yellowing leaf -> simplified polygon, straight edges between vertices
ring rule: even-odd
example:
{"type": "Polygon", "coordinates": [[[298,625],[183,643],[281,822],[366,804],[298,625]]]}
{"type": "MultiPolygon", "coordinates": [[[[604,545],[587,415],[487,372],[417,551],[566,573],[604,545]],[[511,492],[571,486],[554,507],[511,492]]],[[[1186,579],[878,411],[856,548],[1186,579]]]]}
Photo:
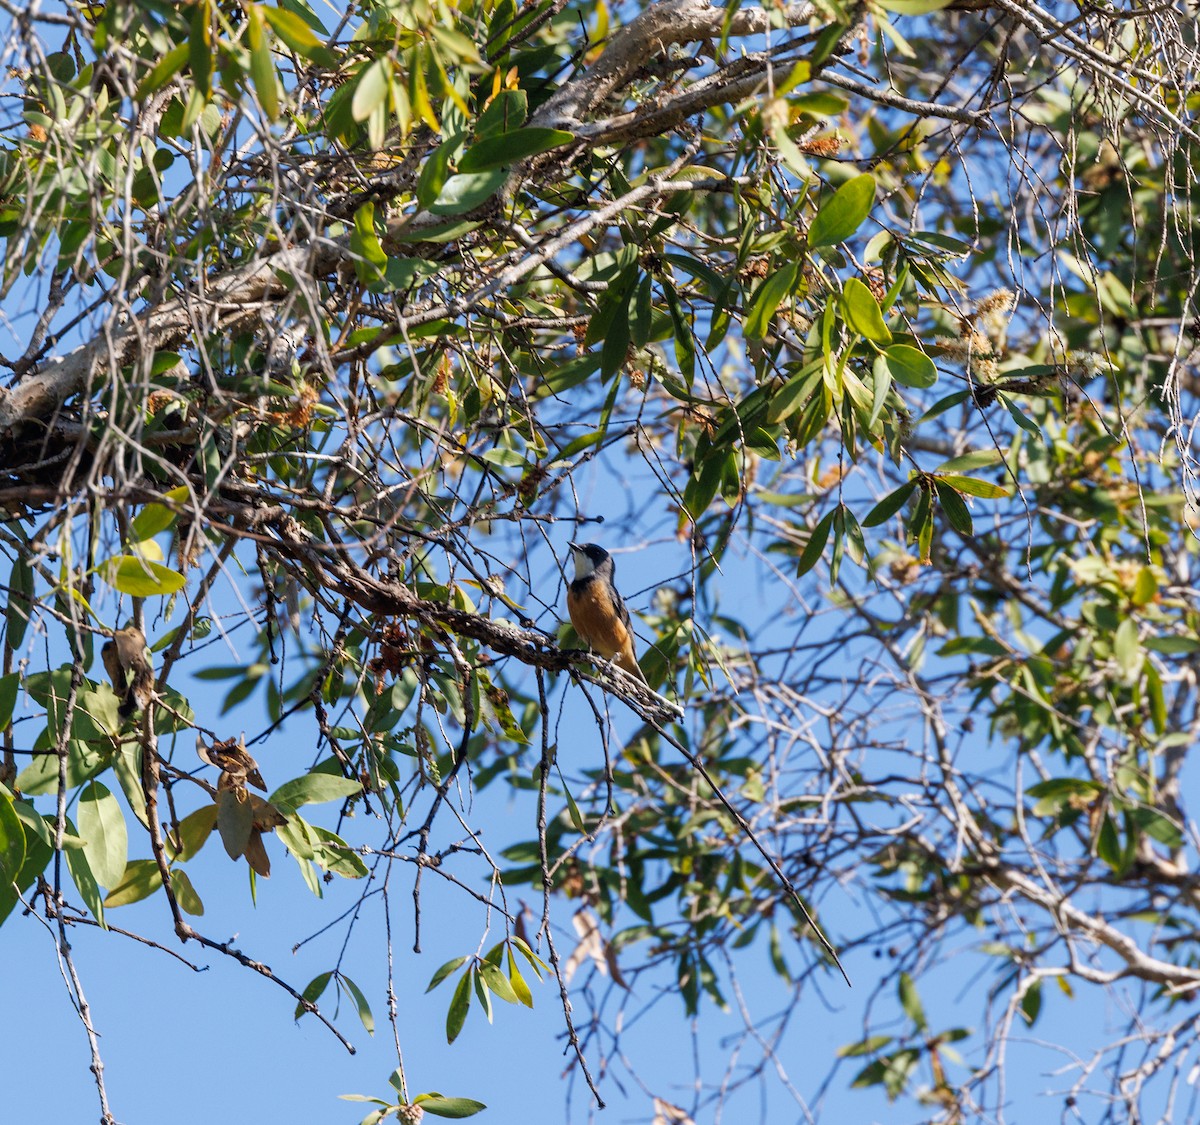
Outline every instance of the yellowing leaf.
{"type": "Polygon", "coordinates": [[[269,120],[276,120],[279,114],[279,103],[278,82],[270,49],[263,32],[263,18],[261,5],[254,4],[249,6],[248,37],[250,49],[250,73],[260,103],[269,120]]]}
{"type": "Polygon", "coordinates": [[[185,586],[187,580],[179,572],[155,562],[131,556],[122,556],[110,560],[99,568],[100,575],[106,582],[120,592],[136,597],[164,596],[177,592],[185,586]]]}
{"type": "Polygon", "coordinates": [[[111,889],[104,901],[106,909],[135,902],[147,897],[161,886],[161,876],[156,861],[147,859],[130,861],[127,865],[124,873],[117,886],[111,889]]]}
{"type": "Polygon", "coordinates": [[[355,121],[365,121],[378,106],[382,105],[387,97],[391,79],[391,68],[387,57],[375,59],[363,72],[357,84],[351,104],[351,114],[355,121]]]}

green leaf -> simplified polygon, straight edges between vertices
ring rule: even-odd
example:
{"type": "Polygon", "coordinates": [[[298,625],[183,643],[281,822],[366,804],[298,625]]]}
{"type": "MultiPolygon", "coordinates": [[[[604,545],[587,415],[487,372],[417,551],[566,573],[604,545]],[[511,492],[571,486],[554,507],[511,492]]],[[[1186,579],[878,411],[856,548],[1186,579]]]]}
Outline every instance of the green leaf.
{"type": "Polygon", "coordinates": [[[0,791],[0,887],[5,888],[17,881],[26,857],[25,831],[15,810],[13,797],[9,793],[0,791]]]}
{"type": "Polygon", "coordinates": [[[937,370],[935,364],[925,353],[910,345],[902,344],[893,344],[875,360],[876,364],[885,363],[892,377],[896,382],[906,386],[922,389],[931,387],[937,382],[937,370]]]}
{"type": "Polygon", "coordinates": [[[77,813],[79,833],[85,841],[86,852],[91,871],[99,883],[107,887],[114,887],[121,879],[126,869],[128,841],[126,824],[119,803],[109,790],[100,782],[92,781],[84,790],[80,798],[77,813]]]}
{"type": "Polygon", "coordinates": [[[421,1106],[427,1113],[446,1118],[464,1118],[475,1115],[488,1107],[483,1103],[465,1098],[450,1098],[434,1093],[426,1093],[415,1096],[414,1103],[421,1106]]]}
{"type": "Polygon", "coordinates": [[[813,568],[821,557],[828,539],[835,515],[839,509],[835,509],[822,518],[813,530],[799,558],[797,565],[797,577],[801,576],[813,568]]]}
{"type": "Polygon", "coordinates": [[[974,653],[989,656],[1005,656],[1010,652],[1003,644],[990,638],[982,637],[966,637],[960,636],[953,638],[936,651],[939,656],[950,656],[968,653],[974,653]]]}
{"type": "Polygon", "coordinates": [[[5,814],[0,810],[0,922],[7,917],[20,901],[19,895],[27,890],[38,876],[44,872],[54,853],[50,841],[50,830],[44,819],[35,813],[27,803],[13,801],[13,807],[16,811],[20,824],[26,831],[24,843],[25,858],[17,873],[10,881],[7,877],[7,871],[3,870],[4,858],[10,847],[9,834],[11,827],[5,814]],[[28,810],[23,818],[21,811],[22,807],[28,810]]]}
{"type": "Polygon", "coordinates": [[[999,392],[998,397],[1004,404],[1012,417],[1019,427],[1034,436],[1040,438],[1042,437],[1042,431],[1034,421],[1028,417],[1024,410],[1007,395],[999,392]]]}
{"type": "Polygon", "coordinates": [[[700,519],[708,509],[715,497],[724,475],[726,466],[733,459],[736,467],[736,455],[732,450],[722,455],[713,449],[701,462],[698,474],[689,479],[684,491],[683,504],[686,511],[695,519],[700,519]]]}
{"type": "Polygon", "coordinates": [[[313,772],[284,783],[269,796],[268,801],[286,815],[307,804],[324,802],[351,797],[361,792],[361,782],[322,772],[313,772]]]}
{"type": "MultiPolygon", "coordinates": [[[[425,159],[418,177],[416,188],[416,198],[418,207],[425,210],[437,198],[450,174],[449,170],[451,160],[461,139],[461,137],[448,138],[425,159]]],[[[405,231],[400,231],[399,237],[403,242],[405,231]]]]}
{"type": "Polygon", "coordinates": [[[139,85],[135,93],[135,99],[140,102],[167,83],[182,70],[188,59],[190,48],[189,43],[184,42],[171,49],[154,67],[147,76],[139,85]]]}
{"type": "Polygon", "coordinates": [[[767,333],[773,316],[780,303],[793,292],[799,275],[799,263],[791,262],[774,273],[761,284],[755,294],[747,314],[744,326],[744,335],[750,339],[762,339],[767,333]]]}
{"type": "Polygon", "coordinates": [[[1161,677],[1152,660],[1148,656],[1144,661],[1142,669],[1146,684],[1146,694],[1150,707],[1151,718],[1156,734],[1162,736],[1166,731],[1169,716],[1161,677]]]}
{"type": "Polygon", "coordinates": [[[1114,655],[1123,674],[1130,676],[1140,668],[1143,659],[1138,637],[1138,627],[1135,619],[1127,617],[1120,623],[1113,640],[1114,655]]]}
{"type": "Polygon", "coordinates": [[[943,481],[939,479],[934,482],[943,511],[951,527],[956,531],[965,536],[973,536],[973,521],[966,504],[955,490],[943,481]]]}
{"type": "Polygon", "coordinates": [[[1186,655],[1200,652],[1200,640],[1192,637],[1174,636],[1147,637],[1144,647],[1153,651],[1169,655],[1186,655]]]}
{"type": "Polygon", "coordinates": [[[355,1005],[359,1018],[368,1034],[373,1036],[375,1028],[375,1021],[370,1007],[364,995],[357,985],[346,974],[338,973],[338,980],[346,989],[355,1005]]]}
{"type": "Polygon", "coordinates": [[[484,961],[480,966],[480,972],[488,989],[505,1001],[511,1004],[516,1004],[520,1002],[508,978],[498,966],[489,961],[484,961]]]}
{"type": "Polygon", "coordinates": [[[511,133],[517,131],[526,121],[528,114],[528,95],[526,90],[502,90],[491,101],[475,123],[474,131],[478,138],[497,132],[511,133]]]}
{"type": "Polygon", "coordinates": [[[274,121],[279,117],[279,94],[278,81],[269,45],[263,33],[264,25],[263,6],[257,3],[248,5],[248,42],[250,50],[250,74],[259,101],[269,120],[274,121]]]}
{"type": "Polygon", "coordinates": [[[892,1037],[885,1035],[875,1035],[855,1043],[839,1047],[836,1052],[837,1057],[858,1057],[874,1053],[892,1042],[892,1037]]]}
{"type": "Polygon", "coordinates": [[[808,232],[808,244],[811,249],[832,245],[845,239],[857,231],[867,217],[874,203],[876,184],[872,175],[864,173],[843,184],[817,211],[808,232]]]}
{"type": "Polygon", "coordinates": [[[104,908],[123,907],[132,902],[139,902],[153,894],[162,884],[162,877],[155,860],[130,860],[125,866],[125,873],[104,900],[104,908]]]}
{"type": "Polygon", "coordinates": [[[996,499],[1011,496],[1013,491],[1011,487],[983,481],[973,478],[960,475],[950,474],[941,476],[942,480],[959,492],[986,499],[996,499]]]}
{"type": "Polygon", "coordinates": [[[532,967],[539,980],[541,980],[544,974],[549,972],[549,966],[536,955],[525,941],[520,938],[513,936],[512,943],[532,967]]]}
{"type": "Polygon", "coordinates": [[[973,451],[953,458],[940,465],[936,471],[940,474],[954,474],[962,472],[966,472],[999,464],[1003,458],[1003,454],[1001,450],[994,448],[973,451]]]}
{"type": "Polygon", "coordinates": [[[68,869],[85,904],[95,919],[102,927],[107,928],[104,919],[104,903],[95,877],[88,862],[85,852],[81,849],[68,849],[64,853],[68,869]]]}
{"type": "Polygon", "coordinates": [[[692,321],[683,308],[676,289],[665,275],[660,281],[674,330],[674,352],[680,373],[689,389],[694,378],[695,368],[696,346],[692,325],[692,321]]]}
{"type": "Polygon", "coordinates": [[[374,218],[374,205],[368,201],[357,208],[354,215],[354,223],[350,233],[350,249],[353,256],[355,272],[359,279],[366,284],[379,280],[387,262],[387,256],[382,247],[375,229],[374,218]]]}
{"type": "Polygon", "coordinates": [[[204,916],[204,906],[187,873],[180,868],[173,868],[171,872],[171,886],[177,902],[183,911],[195,917],[204,916]]]}
{"type": "Polygon", "coordinates": [[[216,825],[219,807],[213,803],[203,805],[179,822],[178,830],[169,836],[167,842],[171,850],[167,853],[173,861],[185,862],[193,857],[206,843],[216,825]]]}
{"type": "Polygon", "coordinates": [[[508,173],[502,168],[483,172],[451,175],[444,183],[436,199],[428,209],[438,215],[456,215],[472,210],[493,196],[505,183],[508,173]]]}
{"type": "Polygon", "coordinates": [[[1027,1026],[1033,1026],[1037,1019],[1041,1009],[1042,999],[1041,980],[1035,980],[1026,991],[1022,997],[1020,1005],[1021,1012],[1027,1026]]]}
{"type": "Polygon", "coordinates": [[[527,463],[526,454],[516,449],[498,447],[486,451],[480,459],[486,463],[505,468],[524,468],[527,463]]]}
{"type": "Polygon", "coordinates": [[[351,104],[351,114],[355,122],[361,122],[367,120],[378,106],[382,106],[388,97],[392,78],[390,61],[384,55],[372,62],[362,73],[356,86],[351,104]]]}
{"type": "Polygon", "coordinates": [[[872,403],[870,415],[868,421],[868,428],[873,429],[881,416],[893,383],[891,368],[882,356],[877,356],[872,366],[872,403]]]}
{"type": "Polygon", "coordinates": [[[426,992],[432,991],[437,986],[468,960],[468,956],[464,955],[453,959],[445,963],[436,971],[427,987],[426,992]]]}
{"type": "Polygon", "coordinates": [[[122,556],[109,560],[99,568],[100,575],[107,583],[120,592],[135,597],[165,596],[178,592],[186,585],[186,578],[177,571],[152,561],[130,556],[122,556]]]}
{"type": "Polygon", "coordinates": [[[520,1002],[525,1006],[532,1009],[534,1005],[531,990],[520,972],[510,945],[507,950],[508,978],[514,993],[520,1002]]]}
{"type": "Polygon", "coordinates": [[[239,792],[228,788],[218,793],[218,806],[217,827],[227,854],[233,859],[241,857],[245,852],[253,825],[253,809],[249,799],[238,800],[239,792]]]}
{"type": "MultiPolygon", "coordinates": [[[[144,792],[142,787],[141,770],[141,746],[137,744],[123,744],[113,758],[113,768],[122,791],[133,813],[143,826],[148,827],[144,792]]],[[[215,824],[215,805],[213,807],[215,824]]]]}
{"type": "MultiPolygon", "coordinates": [[[[332,970],[321,973],[311,980],[301,993],[302,999],[310,1004],[315,1004],[323,994],[334,975],[332,970]]],[[[299,1020],[308,1010],[303,1003],[298,1003],[294,1013],[294,1019],[299,1020]]]]}
{"type": "Polygon", "coordinates": [[[494,1016],[494,1010],[490,994],[485,985],[481,974],[478,970],[473,968],[465,975],[470,979],[480,1006],[483,1010],[489,1024],[493,1022],[494,1016]]]}
{"type": "MultiPolygon", "coordinates": [[[[1139,570],[1135,579],[1133,590],[1131,594],[1131,601],[1133,605],[1140,607],[1146,606],[1153,601],[1158,591],[1158,582],[1151,567],[1143,566],[1139,570]]],[[[4,725],[0,721],[0,726],[4,725]]]]}
{"type": "Polygon", "coordinates": [[[282,42],[293,51],[323,66],[331,68],[335,66],[337,61],[333,53],[316,38],[308,23],[296,13],[263,5],[262,12],[282,42]]]}
{"type": "Polygon", "coordinates": [[[862,527],[873,527],[883,523],[898,511],[907,501],[917,486],[917,481],[909,481],[886,496],[877,503],[862,521],[862,527]]]}
{"type": "Polygon", "coordinates": [[[915,1025],[918,1030],[924,1030],[927,1026],[926,1016],[914,983],[910,975],[906,972],[901,972],[898,983],[898,997],[902,1008],[915,1025]]]}
{"type": "Polygon", "coordinates": [[[970,390],[962,390],[946,396],[936,402],[917,419],[913,426],[918,426],[937,417],[956,406],[966,401],[971,395],[970,390]]]}
{"type": "Polygon", "coordinates": [[[568,815],[574,829],[582,835],[586,835],[587,831],[583,818],[577,805],[569,790],[564,787],[564,795],[567,803],[568,815]]]}
{"type": "Polygon", "coordinates": [[[1124,866],[1124,859],[1116,826],[1111,817],[1105,813],[1098,836],[1096,847],[1098,857],[1103,861],[1115,872],[1120,873],[1124,866]]]}
{"type": "Polygon", "coordinates": [[[878,302],[867,285],[857,278],[850,278],[844,283],[841,301],[843,317],[851,329],[872,342],[885,345],[891,342],[892,334],[884,321],[878,302]]]}
{"type": "Polygon", "coordinates": [[[567,144],[575,139],[574,134],[565,130],[541,127],[517,128],[506,133],[488,135],[469,147],[458,162],[459,173],[476,173],[500,167],[507,167],[520,160],[567,144]]]}
{"type": "Polygon", "coordinates": [[[574,439],[553,456],[550,463],[568,461],[577,454],[597,444],[604,439],[607,434],[607,429],[591,431],[574,439]]]}
{"type": "Polygon", "coordinates": [[[33,571],[23,555],[17,557],[12,569],[9,584],[9,597],[7,609],[7,643],[10,648],[17,649],[22,644],[32,611],[34,587],[33,571]]]}
{"type": "Polygon", "coordinates": [[[1053,778],[1027,787],[1026,796],[1036,799],[1031,812],[1036,817],[1056,816],[1065,806],[1082,803],[1086,805],[1095,800],[1103,791],[1103,786],[1090,780],[1071,778],[1053,778]]]}
{"type": "Polygon", "coordinates": [[[395,290],[408,290],[424,280],[438,273],[438,264],[421,259],[402,257],[388,257],[384,271],[384,276],[389,286],[395,290]]]}
{"type": "Polygon", "coordinates": [[[824,359],[818,359],[809,363],[791,378],[770,397],[766,420],[772,425],[785,420],[802,407],[822,383],[823,377],[822,370],[824,359]]]}
{"type": "MultiPolygon", "coordinates": [[[[72,786],[81,785],[108,765],[109,758],[95,744],[72,737],[67,743],[67,785],[72,786]]],[[[38,754],[33,762],[18,774],[15,785],[26,795],[39,795],[54,792],[58,784],[58,761],[56,753],[38,754]]],[[[56,722],[50,726],[59,726],[56,722]]]]}
{"type": "Polygon", "coordinates": [[[876,0],[883,9],[902,15],[924,15],[947,8],[954,0],[876,0]]]}
{"type": "Polygon", "coordinates": [[[1143,832],[1172,851],[1182,848],[1186,843],[1179,824],[1154,808],[1133,808],[1128,814],[1133,823],[1143,832]]]}
{"type": "MultiPolygon", "coordinates": [[[[145,506],[133,519],[130,526],[131,539],[137,542],[142,542],[151,538],[174,525],[178,518],[178,512],[162,504],[152,503],[145,506]]],[[[176,506],[186,503],[191,493],[189,487],[185,485],[171,490],[164,494],[164,499],[169,500],[176,506]]]]}
{"type": "Polygon", "coordinates": [[[793,109],[802,111],[814,116],[835,117],[845,111],[849,104],[848,99],[836,94],[825,92],[813,92],[796,96],[788,99],[788,103],[793,109]]]}
{"type": "Polygon", "coordinates": [[[363,878],[368,874],[368,870],[361,857],[333,832],[318,826],[310,826],[319,846],[314,849],[314,859],[321,868],[346,878],[363,878]]]}
{"type": "Polygon", "coordinates": [[[0,731],[5,730],[12,722],[21,674],[14,672],[0,677],[0,731]]]}
{"type": "Polygon", "coordinates": [[[470,1004],[472,973],[469,971],[463,974],[454,992],[447,1016],[446,1025],[447,1042],[452,1043],[462,1030],[470,1004]]]}

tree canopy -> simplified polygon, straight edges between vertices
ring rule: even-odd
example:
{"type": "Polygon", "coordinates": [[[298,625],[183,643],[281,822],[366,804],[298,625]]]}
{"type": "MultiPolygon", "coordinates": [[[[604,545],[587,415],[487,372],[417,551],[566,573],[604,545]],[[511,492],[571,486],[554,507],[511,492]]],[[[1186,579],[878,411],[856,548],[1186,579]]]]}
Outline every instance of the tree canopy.
{"type": "MultiPolygon", "coordinates": [[[[928,1121],[1004,1120],[1014,1095],[1013,1045],[1043,1041],[1047,1100],[1068,1119],[1134,1121],[1183,1096],[1198,1055],[1200,893],[1186,763],[1197,733],[1196,470],[1197,32],[1186,5],[946,0],[780,3],[359,0],[343,7],[298,0],[110,0],[35,7],[7,3],[0,199],[5,387],[0,388],[0,547],[7,600],[0,668],[0,919],[6,929],[48,923],[85,1035],[55,1065],[93,1070],[104,1122],[122,1111],[103,1073],[103,1021],[69,952],[74,932],[144,921],[144,957],[203,958],[222,989],[275,988],[337,1045],[395,1015],[412,983],[393,978],[392,950],[415,945],[445,1001],[447,1052],[468,1019],[507,1004],[557,1007],[582,1108],[609,1100],[624,1019],[650,997],[684,1023],[733,1019],[744,1061],[697,1076],[690,1105],[648,1095],[633,1112],[660,1122],[710,1119],[743,1091],[778,1082],[813,1121],[827,1087],[874,1089],[928,1121]],[[330,892],[329,931],[380,933],[388,992],[366,989],[344,943],[314,980],[293,980],[205,926],[205,902],[251,912],[270,875],[272,897],[330,892]],[[615,555],[647,685],[587,653],[564,619],[570,540],[599,543],[615,555]],[[861,1034],[784,1065],[792,1024],[834,997],[860,1014],[861,1034]],[[454,895],[458,945],[422,947],[422,898],[435,881],[454,895]],[[783,1001],[765,1017],[739,1003],[741,976],[773,973],[783,1001]],[[1058,1047],[1039,1030],[1050,1006],[1093,1013],[1058,1047]],[[223,847],[240,878],[199,866],[223,847]],[[487,822],[488,794],[504,798],[504,825],[487,822]]],[[[407,1071],[398,1029],[392,1093],[367,1105],[369,1123],[481,1112],[468,1087],[438,1093],[407,1071]]],[[[654,1058],[620,1064],[655,1091],[654,1058]]]]}

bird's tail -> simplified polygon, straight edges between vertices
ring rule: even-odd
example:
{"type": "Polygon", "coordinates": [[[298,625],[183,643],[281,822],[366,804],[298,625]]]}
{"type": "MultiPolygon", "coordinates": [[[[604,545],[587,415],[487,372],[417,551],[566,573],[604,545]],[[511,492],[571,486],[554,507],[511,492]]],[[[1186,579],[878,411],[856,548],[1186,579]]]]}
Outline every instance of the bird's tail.
{"type": "Polygon", "coordinates": [[[144,660],[134,668],[132,680],[129,684],[124,698],[118,709],[119,716],[126,719],[139,709],[144,710],[150,701],[154,685],[154,675],[144,660]]]}
{"type": "Polygon", "coordinates": [[[646,678],[639,665],[631,652],[619,654],[616,663],[624,670],[648,685],[646,678]]]}

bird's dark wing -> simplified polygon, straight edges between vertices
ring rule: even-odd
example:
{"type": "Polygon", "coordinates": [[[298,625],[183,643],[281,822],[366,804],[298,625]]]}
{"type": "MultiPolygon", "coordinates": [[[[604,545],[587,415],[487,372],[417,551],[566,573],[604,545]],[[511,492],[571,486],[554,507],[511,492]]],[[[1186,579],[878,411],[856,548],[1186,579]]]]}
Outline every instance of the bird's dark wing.
{"type": "Polygon", "coordinates": [[[617,616],[627,629],[631,627],[631,617],[623,598],[614,585],[609,584],[613,603],[613,607],[617,616]]]}
{"type": "Polygon", "coordinates": [[[103,663],[111,681],[114,693],[123,698],[126,691],[126,675],[119,658],[116,644],[111,639],[102,646],[101,654],[103,663]]]}

